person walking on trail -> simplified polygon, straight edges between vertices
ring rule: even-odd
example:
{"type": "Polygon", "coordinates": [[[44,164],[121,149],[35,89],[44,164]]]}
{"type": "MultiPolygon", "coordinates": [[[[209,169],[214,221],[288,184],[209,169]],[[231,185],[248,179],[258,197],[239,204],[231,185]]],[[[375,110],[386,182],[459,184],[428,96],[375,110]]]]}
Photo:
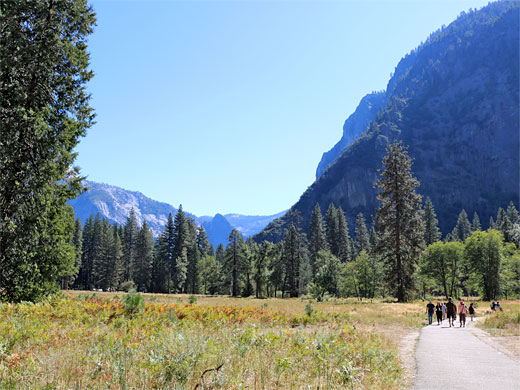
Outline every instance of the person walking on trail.
{"type": "Polygon", "coordinates": [[[449,325],[450,328],[455,326],[454,322],[456,319],[457,308],[455,304],[453,302],[451,298],[449,298],[446,307],[447,314],[449,325]]]}
{"type": "Polygon", "coordinates": [[[442,317],[444,321],[446,318],[447,310],[446,305],[443,301],[442,306],[442,317]]]}
{"type": "Polygon", "coordinates": [[[430,325],[431,325],[433,320],[433,316],[435,308],[435,305],[433,304],[431,298],[426,306],[426,311],[428,315],[429,326],[430,325]]]}
{"type": "Polygon", "coordinates": [[[437,302],[437,304],[435,308],[435,311],[437,318],[438,325],[441,325],[443,320],[443,311],[442,306],[440,302],[437,302]]]}
{"type": "Polygon", "coordinates": [[[471,303],[469,309],[468,309],[471,319],[471,321],[473,321],[475,314],[475,310],[474,303],[471,303]]]}
{"type": "Polygon", "coordinates": [[[460,303],[458,309],[460,325],[460,327],[465,327],[466,320],[466,316],[467,310],[466,306],[463,301],[460,301],[460,303]]]}

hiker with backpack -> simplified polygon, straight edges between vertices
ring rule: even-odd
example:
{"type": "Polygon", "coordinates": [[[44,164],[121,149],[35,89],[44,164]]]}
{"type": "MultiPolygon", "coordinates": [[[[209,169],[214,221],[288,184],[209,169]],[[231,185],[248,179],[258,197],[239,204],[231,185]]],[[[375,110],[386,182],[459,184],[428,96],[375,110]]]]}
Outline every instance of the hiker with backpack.
{"type": "Polygon", "coordinates": [[[453,302],[451,297],[449,298],[448,299],[448,303],[446,304],[446,308],[449,325],[450,329],[453,325],[454,328],[454,321],[456,320],[457,312],[457,308],[455,304],[453,302]]]}
{"type": "Polygon", "coordinates": [[[475,314],[475,310],[474,303],[471,303],[469,309],[468,309],[471,319],[471,321],[473,321],[475,314]]]}

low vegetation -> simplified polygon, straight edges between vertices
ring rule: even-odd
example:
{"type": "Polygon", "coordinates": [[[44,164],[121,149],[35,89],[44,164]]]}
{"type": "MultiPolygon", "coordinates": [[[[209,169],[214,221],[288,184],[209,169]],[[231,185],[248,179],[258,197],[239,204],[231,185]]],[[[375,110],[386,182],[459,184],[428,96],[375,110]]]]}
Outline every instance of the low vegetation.
{"type": "Polygon", "coordinates": [[[67,296],[55,296],[40,303],[1,304],[0,312],[0,388],[115,388],[231,389],[246,388],[254,389],[317,388],[321,389],[350,388],[397,389],[402,387],[404,378],[395,342],[384,329],[418,327],[425,323],[418,304],[397,305],[390,303],[358,303],[341,300],[320,303],[297,299],[272,299],[268,300],[198,297],[196,305],[188,295],[145,295],[141,306],[141,295],[91,294],[71,293],[67,296]]]}
{"type": "Polygon", "coordinates": [[[478,322],[478,326],[496,336],[520,336],[520,300],[510,301],[503,304],[503,311],[490,312],[485,315],[484,319],[478,322]]]}

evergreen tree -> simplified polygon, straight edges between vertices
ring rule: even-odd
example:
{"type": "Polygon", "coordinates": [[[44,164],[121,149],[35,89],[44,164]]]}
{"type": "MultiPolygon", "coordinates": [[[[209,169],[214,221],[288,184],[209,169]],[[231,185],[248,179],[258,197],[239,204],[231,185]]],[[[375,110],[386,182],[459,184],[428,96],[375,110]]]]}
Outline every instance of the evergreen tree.
{"type": "Polygon", "coordinates": [[[327,211],[325,219],[326,227],[326,234],[328,245],[329,250],[333,255],[337,256],[338,252],[338,245],[337,241],[338,233],[338,225],[337,211],[333,203],[330,203],[329,207],[327,211]]]}
{"type": "Polygon", "coordinates": [[[411,171],[412,161],[401,142],[395,142],[387,148],[387,154],[383,160],[384,168],[376,185],[380,191],[377,197],[381,204],[377,211],[377,225],[379,229],[379,243],[377,252],[381,254],[387,268],[386,278],[389,286],[393,291],[399,302],[407,301],[413,286],[413,276],[419,255],[424,247],[424,223],[422,218],[421,201],[421,196],[414,191],[420,184],[413,176],[411,171]]]}
{"type": "Polygon", "coordinates": [[[79,170],[73,166],[76,156],[75,147],[93,122],[94,114],[89,105],[89,96],[85,86],[93,74],[89,69],[89,56],[86,43],[95,23],[95,14],[86,1],[77,0],[59,1],[39,1],[12,0],[0,2],[0,240],[0,301],[36,300],[57,289],[59,277],[72,274],[74,269],[75,253],[70,238],[74,229],[74,213],[66,200],[76,198],[82,191],[79,170]]]}
{"type": "Polygon", "coordinates": [[[139,232],[137,218],[134,209],[132,208],[128,217],[126,223],[124,227],[124,234],[122,243],[123,251],[123,256],[122,260],[123,264],[123,272],[122,277],[123,281],[129,281],[133,280],[133,273],[134,265],[136,254],[136,245],[137,237],[139,232]]]}
{"type": "Polygon", "coordinates": [[[218,292],[221,294],[228,294],[230,293],[226,283],[227,275],[224,274],[225,262],[225,248],[221,242],[217,247],[215,255],[215,259],[217,263],[219,270],[220,270],[218,292]]]}
{"type": "Polygon", "coordinates": [[[284,290],[288,292],[291,297],[297,297],[299,292],[300,272],[300,265],[303,257],[302,250],[302,242],[301,235],[293,225],[291,225],[284,239],[284,248],[282,256],[285,267],[285,273],[284,290]]]}
{"type": "MultiPolygon", "coordinates": [[[[337,236],[336,240],[338,249],[338,259],[342,262],[347,262],[351,260],[351,247],[348,226],[343,210],[340,206],[337,210],[337,236]]],[[[326,249],[325,247],[321,249],[326,249]]]]}
{"type": "Polygon", "coordinates": [[[138,291],[150,291],[150,286],[152,275],[152,266],[154,258],[154,242],[153,235],[145,219],[137,236],[135,252],[136,253],[133,272],[134,276],[134,281],[138,291]]]}
{"type": "Polygon", "coordinates": [[[200,258],[204,258],[206,256],[214,256],[214,250],[209,242],[207,233],[206,232],[202,224],[197,229],[197,236],[196,240],[198,248],[199,248],[200,258]]]}
{"type": "Polygon", "coordinates": [[[277,297],[277,291],[282,291],[283,295],[283,285],[285,278],[285,266],[283,254],[284,250],[284,242],[282,241],[275,245],[273,252],[273,255],[270,260],[269,266],[269,270],[270,274],[269,281],[272,288],[272,296],[277,297]]]}
{"type": "Polygon", "coordinates": [[[357,217],[356,224],[356,244],[358,253],[364,250],[368,253],[371,250],[370,245],[370,237],[366,225],[365,219],[362,213],[359,213],[357,217]]]}
{"type": "Polygon", "coordinates": [[[87,263],[90,259],[89,253],[91,249],[91,244],[93,235],[94,225],[94,219],[92,215],[90,215],[85,222],[83,232],[83,236],[81,260],[78,276],[74,283],[74,288],[84,289],[88,289],[87,285],[89,278],[89,274],[91,271],[91,265],[87,263]]]}
{"type": "Polygon", "coordinates": [[[428,246],[440,240],[441,236],[438,226],[438,221],[434,207],[429,197],[427,197],[425,202],[424,209],[424,213],[423,217],[425,229],[425,245],[428,246]]]}
{"type": "Polygon", "coordinates": [[[172,287],[174,292],[182,292],[185,285],[188,262],[188,252],[189,240],[188,221],[181,204],[174,219],[173,236],[173,258],[171,263],[172,287]]]}
{"type": "Polygon", "coordinates": [[[511,224],[519,224],[520,222],[519,214],[512,200],[510,202],[507,208],[507,217],[508,217],[511,224]]]}
{"type": "Polygon", "coordinates": [[[490,218],[489,225],[489,229],[496,229],[496,225],[494,220],[492,216],[490,218]]]}
{"type": "Polygon", "coordinates": [[[119,229],[117,225],[112,226],[113,242],[112,254],[115,267],[112,277],[111,282],[111,291],[115,290],[120,284],[122,278],[121,277],[123,270],[122,255],[123,257],[122,248],[122,244],[121,239],[119,233],[119,229]]]}
{"type": "Polygon", "coordinates": [[[480,231],[482,230],[479,216],[478,216],[477,212],[474,212],[473,220],[472,225],[472,231],[480,231]]]}
{"type": "Polygon", "coordinates": [[[323,225],[323,220],[320,207],[317,202],[313,211],[311,216],[311,220],[309,228],[309,243],[310,263],[312,275],[316,274],[315,273],[315,263],[317,255],[320,250],[328,250],[327,239],[323,225]]]}
{"type": "Polygon", "coordinates": [[[269,279],[269,269],[268,267],[272,258],[276,257],[276,250],[274,244],[265,240],[258,249],[258,253],[255,259],[253,266],[253,278],[255,282],[255,294],[257,298],[262,298],[267,284],[269,279]]]}
{"type": "Polygon", "coordinates": [[[173,259],[174,239],[174,224],[172,215],[170,212],[167,223],[157,242],[156,256],[155,256],[152,268],[152,292],[170,292],[172,288],[171,283],[171,276],[173,259]]]}
{"type": "Polygon", "coordinates": [[[497,218],[496,225],[496,229],[500,231],[502,234],[506,242],[511,242],[511,230],[513,226],[507,214],[504,210],[503,208],[499,208],[497,218]]]}
{"type": "Polygon", "coordinates": [[[197,236],[198,230],[196,226],[194,221],[190,218],[187,224],[188,228],[187,253],[187,267],[185,287],[184,292],[186,293],[195,294],[199,292],[199,281],[198,264],[200,260],[201,256],[201,252],[198,243],[197,236]]]}
{"type": "Polygon", "coordinates": [[[225,253],[225,272],[229,275],[228,279],[230,286],[231,296],[236,297],[239,295],[240,287],[240,281],[244,267],[244,264],[246,260],[245,245],[242,235],[235,229],[233,229],[230,234],[228,240],[228,244],[225,253]]]}
{"type": "Polygon", "coordinates": [[[457,240],[463,242],[470,236],[472,231],[472,227],[467,215],[466,211],[463,209],[460,213],[458,217],[457,223],[452,232],[452,236],[457,240]]]}
{"type": "Polygon", "coordinates": [[[74,227],[74,231],[70,242],[73,246],[75,251],[75,259],[74,263],[73,272],[69,275],[64,276],[60,277],[60,283],[62,289],[68,289],[77,277],[81,266],[83,245],[83,231],[81,222],[79,218],[75,222],[74,227]]]}
{"type": "Polygon", "coordinates": [[[94,285],[98,288],[108,291],[114,289],[117,285],[119,281],[119,272],[118,266],[119,262],[117,250],[116,238],[118,241],[118,236],[114,234],[114,231],[111,225],[107,220],[103,220],[100,225],[101,226],[100,239],[97,245],[93,262],[93,275],[94,285]]]}

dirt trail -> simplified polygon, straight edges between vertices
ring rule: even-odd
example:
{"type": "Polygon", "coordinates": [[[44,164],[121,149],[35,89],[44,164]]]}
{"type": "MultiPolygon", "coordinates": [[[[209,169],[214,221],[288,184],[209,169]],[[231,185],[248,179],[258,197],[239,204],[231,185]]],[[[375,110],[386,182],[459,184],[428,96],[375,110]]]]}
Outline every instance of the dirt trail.
{"type": "Polygon", "coordinates": [[[520,389],[520,363],[478,338],[475,334],[478,330],[471,321],[467,322],[466,328],[460,328],[457,321],[455,328],[450,328],[446,319],[440,326],[435,323],[422,329],[416,352],[417,371],[413,390],[441,389],[445,388],[454,389],[516,390],[520,389]]]}

